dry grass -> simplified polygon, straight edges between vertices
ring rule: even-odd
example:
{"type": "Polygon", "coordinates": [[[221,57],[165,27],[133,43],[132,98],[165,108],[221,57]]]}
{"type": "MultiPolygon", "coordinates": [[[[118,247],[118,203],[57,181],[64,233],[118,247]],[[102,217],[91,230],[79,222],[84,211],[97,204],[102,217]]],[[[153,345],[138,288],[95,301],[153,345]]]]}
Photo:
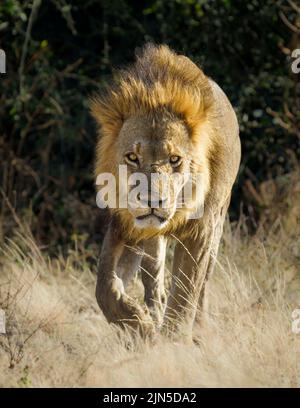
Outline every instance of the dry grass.
{"type": "Polygon", "coordinates": [[[273,216],[279,208],[269,205],[269,218],[273,222],[265,224],[253,238],[248,236],[243,219],[235,227],[227,223],[216,270],[208,287],[209,306],[206,310],[204,326],[195,328],[199,344],[178,344],[159,337],[154,345],[138,339],[133,346],[126,334],[107,324],[98,309],[94,296],[95,278],[84,259],[83,252],[77,249],[71,252],[67,259],[47,260],[29,237],[23,239],[21,234],[3,247],[0,266],[0,307],[7,313],[7,335],[0,335],[0,386],[43,387],[87,386],[104,387],[191,387],[225,387],[229,386],[246,387],[300,387],[300,335],[292,332],[292,310],[300,307],[300,250],[299,193],[292,182],[293,192],[289,191],[280,202],[282,217],[273,216]]]}

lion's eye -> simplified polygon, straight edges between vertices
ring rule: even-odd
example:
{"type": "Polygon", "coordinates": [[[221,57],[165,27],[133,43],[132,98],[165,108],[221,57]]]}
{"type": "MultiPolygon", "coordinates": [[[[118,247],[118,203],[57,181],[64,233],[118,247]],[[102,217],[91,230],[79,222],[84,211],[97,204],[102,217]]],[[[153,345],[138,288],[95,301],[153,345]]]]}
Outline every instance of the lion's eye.
{"type": "Polygon", "coordinates": [[[171,157],[170,155],[170,163],[173,165],[179,165],[181,162],[181,157],[176,155],[172,155],[171,157]]]}
{"type": "Polygon", "coordinates": [[[130,164],[135,164],[136,166],[139,162],[137,155],[134,153],[128,153],[125,157],[126,161],[130,164]]]}

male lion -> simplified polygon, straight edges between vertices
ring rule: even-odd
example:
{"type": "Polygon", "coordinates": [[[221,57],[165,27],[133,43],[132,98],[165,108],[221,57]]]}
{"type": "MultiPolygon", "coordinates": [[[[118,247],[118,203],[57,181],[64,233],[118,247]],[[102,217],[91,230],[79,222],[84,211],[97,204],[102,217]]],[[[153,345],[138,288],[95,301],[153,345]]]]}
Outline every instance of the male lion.
{"type": "MultiPolygon", "coordinates": [[[[101,127],[96,158],[95,174],[112,173],[118,181],[119,165],[127,165],[128,176],[138,172],[143,174],[148,181],[153,174],[170,177],[175,174],[192,174],[193,190],[187,201],[179,197],[184,184],[175,183],[175,188],[163,192],[160,181],[150,184],[149,197],[139,193],[136,199],[143,205],[137,206],[129,204],[128,208],[110,208],[110,222],[102,246],[99,263],[96,297],[100,307],[109,322],[134,327],[144,333],[153,332],[155,327],[162,327],[170,333],[191,335],[197,309],[202,309],[205,283],[214,266],[225,217],[229,205],[232,187],[238,171],[240,160],[240,145],[238,124],[234,110],[220,87],[203,73],[191,60],[170,50],[166,45],[147,44],[137,56],[135,64],[128,69],[120,72],[112,85],[100,96],[91,101],[91,113],[101,127]],[[124,287],[130,279],[140,269],[145,292],[144,300],[146,305],[142,306],[126,294],[124,287]],[[176,242],[173,265],[171,289],[167,300],[164,284],[164,271],[167,240],[173,238],[176,242]],[[196,174],[201,176],[201,194],[195,194],[196,174]],[[198,211],[201,216],[192,216],[198,211]]],[[[117,194],[121,194],[122,182],[117,182],[117,194]]]]}

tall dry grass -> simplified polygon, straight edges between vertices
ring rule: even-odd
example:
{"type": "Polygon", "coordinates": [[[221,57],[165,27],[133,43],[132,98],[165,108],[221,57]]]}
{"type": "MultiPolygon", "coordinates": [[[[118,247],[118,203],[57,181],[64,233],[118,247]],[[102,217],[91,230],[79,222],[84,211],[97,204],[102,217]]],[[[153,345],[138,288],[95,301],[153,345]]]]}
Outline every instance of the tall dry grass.
{"type": "MultiPolygon", "coordinates": [[[[249,236],[243,216],[237,225],[232,225],[227,222],[215,272],[207,288],[208,300],[203,327],[195,326],[196,344],[176,343],[160,336],[154,344],[139,339],[133,344],[128,335],[107,324],[99,310],[94,297],[95,277],[85,260],[84,251],[76,246],[67,258],[48,259],[35,244],[29,234],[17,233],[15,239],[2,246],[0,269],[0,308],[5,309],[7,320],[7,334],[0,336],[0,385],[10,387],[73,387],[77,386],[108,387],[234,387],[300,387],[300,334],[292,332],[292,311],[300,306],[300,200],[299,173],[288,179],[287,187],[273,191],[273,198],[266,205],[267,216],[255,236],[249,236]]],[[[136,282],[134,290],[138,291],[141,282],[136,282]]]]}

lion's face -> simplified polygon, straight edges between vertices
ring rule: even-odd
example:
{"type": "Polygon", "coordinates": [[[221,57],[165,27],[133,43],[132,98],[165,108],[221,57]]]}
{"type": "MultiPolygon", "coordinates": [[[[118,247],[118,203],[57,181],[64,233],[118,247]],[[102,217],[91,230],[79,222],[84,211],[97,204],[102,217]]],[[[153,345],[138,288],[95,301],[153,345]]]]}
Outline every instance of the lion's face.
{"type": "Polygon", "coordinates": [[[170,221],[183,205],[183,187],[190,172],[193,148],[186,125],[178,119],[162,115],[156,118],[150,117],[133,117],[125,121],[120,131],[119,136],[118,150],[116,159],[119,165],[127,165],[127,174],[126,179],[121,179],[119,189],[127,185],[128,208],[121,211],[127,211],[126,215],[132,218],[135,228],[160,230],[166,227],[170,221]]]}
{"type": "Polygon", "coordinates": [[[113,82],[101,96],[91,99],[91,112],[100,127],[100,137],[97,147],[95,171],[96,176],[102,173],[117,175],[121,165],[128,168],[128,175],[120,181],[118,177],[112,189],[117,188],[117,199],[126,195],[121,189],[135,173],[143,174],[149,184],[143,182],[141,188],[135,196],[136,189],[131,185],[128,194],[129,201],[127,206],[112,207],[111,213],[122,228],[122,233],[136,239],[142,239],[155,235],[169,233],[183,226],[188,219],[201,217],[200,211],[210,187],[211,172],[209,156],[213,150],[213,144],[211,120],[216,113],[212,108],[214,100],[210,82],[201,70],[188,58],[175,54],[165,46],[149,46],[137,59],[136,63],[128,69],[120,71],[113,82]],[[182,201],[185,178],[178,180],[173,175],[192,175],[194,189],[187,199],[185,193],[182,201]],[[162,187],[162,179],[152,178],[152,174],[172,180],[169,187],[162,187]],[[137,227],[145,231],[136,231],[137,227]]]}

